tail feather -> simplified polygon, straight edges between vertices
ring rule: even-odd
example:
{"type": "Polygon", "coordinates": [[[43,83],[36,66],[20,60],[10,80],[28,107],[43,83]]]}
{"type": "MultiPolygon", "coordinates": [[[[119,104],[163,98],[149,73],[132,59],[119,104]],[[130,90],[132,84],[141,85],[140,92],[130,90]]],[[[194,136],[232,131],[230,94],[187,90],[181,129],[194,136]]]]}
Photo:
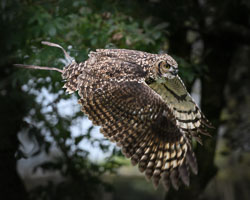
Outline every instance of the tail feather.
{"type": "Polygon", "coordinates": [[[83,69],[84,63],[80,63],[72,62],[72,63],[63,69],[62,78],[66,80],[66,82],[63,87],[64,88],[66,88],[66,92],[68,92],[70,94],[76,91],[77,91],[78,85],[79,84],[78,80],[78,76],[82,73],[83,69]]]}

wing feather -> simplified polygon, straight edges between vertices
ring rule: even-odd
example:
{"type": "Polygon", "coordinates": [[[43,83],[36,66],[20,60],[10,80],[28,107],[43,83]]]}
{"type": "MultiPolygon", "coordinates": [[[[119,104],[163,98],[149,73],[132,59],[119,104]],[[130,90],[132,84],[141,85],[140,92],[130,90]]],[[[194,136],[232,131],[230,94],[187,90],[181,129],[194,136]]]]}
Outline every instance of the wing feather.
{"type": "Polygon", "coordinates": [[[176,78],[170,79],[165,79],[159,83],[160,82],[152,82],[149,86],[160,95],[168,106],[175,117],[177,126],[186,134],[189,139],[194,138],[201,143],[200,134],[206,135],[210,135],[206,129],[212,127],[210,123],[206,118],[190,95],[187,91],[185,86],[179,76],[176,76],[176,78]]]}
{"type": "MultiPolygon", "coordinates": [[[[174,188],[178,189],[181,180],[185,185],[189,185],[189,165],[193,172],[197,174],[197,166],[195,157],[193,153],[190,141],[192,137],[198,138],[200,133],[207,134],[205,127],[210,126],[198,107],[187,92],[184,85],[179,77],[159,83],[153,83],[148,86],[145,82],[145,78],[148,74],[146,61],[141,68],[140,63],[135,59],[120,59],[117,51],[105,51],[99,50],[96,52],[92,52],[88,60],[78,66],[73,66],[64,72],[64,76],[68,81],[65,85],[69,92],[78,90],[80,97],[79,103],[82,105],[82,111],[87,114],[93,124],[101,126],[101,132],[106,137],[121,147],[123,153],[126,157],[130,158],[133,165],[137,164],[140,171],[145,173],[146,177],[152,180],[155,187],[157,187],[161,179],[165,188],[169,189],[171,183],[174,188]],[[74,76],[70,75],[69,71],[74,71],[74,76]],[[84,69],[80,68],[81,65],[84,69]]],[[[151,61],[155,60],[152,54],[151,61]]],[[[137,54],[141,52],[134,52],[137,54]]]]}
{"type": "MultiPolygon", "coordinates": [[[[174,117],[172,115],[171,111],[161,97],[144,83],[135,81],[115,81],[105,82],[105,84],[103,79],[98,82],[98,80],[95,81],[95,88],[88,84],[86,88],[83,84],[79,89],[79,95],[83,98],[78,102],[82,105],[82,109],[96,125],[102,126],[101,132],[112,141],[115,141],[122,149],[122,151],[126,157],[131,158],[132,164],[138,164],[140,171],[144,171],[147,178],[150,179],[153,177],[153,182],[156,187],[159,183],[162,173],[176,169],[184,163],[187,148],[191,148],[189,142],[185,138],[180,130],[176,126],[174,117]],[[174,143],[181,141],[185,144],[178,148],[174,143]],[[181,151],[181,153],[177,158],[177,151],[181,151]]],[[[82,82],[91,82],[83,79],[89,78],[90,74],[84,75],[79,78],[82,82]]]]}

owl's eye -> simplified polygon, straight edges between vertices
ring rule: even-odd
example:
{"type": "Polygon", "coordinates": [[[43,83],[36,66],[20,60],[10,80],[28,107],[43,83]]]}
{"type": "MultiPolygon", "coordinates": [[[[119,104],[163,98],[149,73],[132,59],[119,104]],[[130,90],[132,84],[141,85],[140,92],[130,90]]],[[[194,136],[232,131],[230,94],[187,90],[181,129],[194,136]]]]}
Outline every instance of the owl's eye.
{"type": "Polygon", "coordinates": [[[158,64],[158,67],[163,68],[169,69],[170,67],[170,65],[164,61],[160,61],[158,64]]]}
{"type": "Polygon", "coordinates": [[[168,70],[170,67],[171,67],[167,62],[165,66],[168,70]]]}

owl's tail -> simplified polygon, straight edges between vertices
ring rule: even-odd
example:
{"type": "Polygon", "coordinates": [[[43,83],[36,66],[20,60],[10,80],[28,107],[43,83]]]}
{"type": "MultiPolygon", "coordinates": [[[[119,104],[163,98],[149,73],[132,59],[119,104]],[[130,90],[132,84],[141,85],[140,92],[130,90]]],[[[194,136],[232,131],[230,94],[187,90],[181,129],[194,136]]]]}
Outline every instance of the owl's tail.
{"type": "Polygon", "coordinates": [[[66,88],[66,92],[68,92],[70,94],[78,90],[77,88],[78,82],[78,77],[82,72],[83,67],[81,66],[85,64],[83,63],[81,63],[79,64],[75,62],[72,62],[71,64],[64,68],[62,75],[62,78],[66,80],[65,84],[64,84],[63,88],[66,88]]]}

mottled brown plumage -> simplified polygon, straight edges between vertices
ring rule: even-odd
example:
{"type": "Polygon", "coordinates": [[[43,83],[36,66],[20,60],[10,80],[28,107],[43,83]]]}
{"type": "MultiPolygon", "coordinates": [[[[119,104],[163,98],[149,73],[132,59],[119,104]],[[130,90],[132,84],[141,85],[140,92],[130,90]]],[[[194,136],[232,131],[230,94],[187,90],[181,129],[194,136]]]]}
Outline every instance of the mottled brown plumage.
{"type": "Polygon", "coordinates": [[[166,54],[158,55],[138,51],[118,49],[98,49],[94,52],[91,52],[88,59],[84,62],[79,64],[73,62],[63,70],[63,77],[66,81],[64,86],[70,94],[77,91],[80,96],[79,102],[82,107],[82,111],[92,120],[93,124],[101,126],[101,132],[112,141],[121,147],[123,153],[126,157],[131,159],[133,165],[138,165],[140,171],[145,173],[146,177],[152,180],[154,185],[157,187],[161,179],[164,186],[168,190],[171,184],[177,190],[181,182],[189,186],[189,168],[197,175],[197,168],[196,159],[192,150],[191,141],[193,137],[201,143],[200,134],[208,135],[206,128],[210,125],[196,104],[188,93],[183,83],[177,74],[178,68],[177,64],[173,58],[166,54]]]}

